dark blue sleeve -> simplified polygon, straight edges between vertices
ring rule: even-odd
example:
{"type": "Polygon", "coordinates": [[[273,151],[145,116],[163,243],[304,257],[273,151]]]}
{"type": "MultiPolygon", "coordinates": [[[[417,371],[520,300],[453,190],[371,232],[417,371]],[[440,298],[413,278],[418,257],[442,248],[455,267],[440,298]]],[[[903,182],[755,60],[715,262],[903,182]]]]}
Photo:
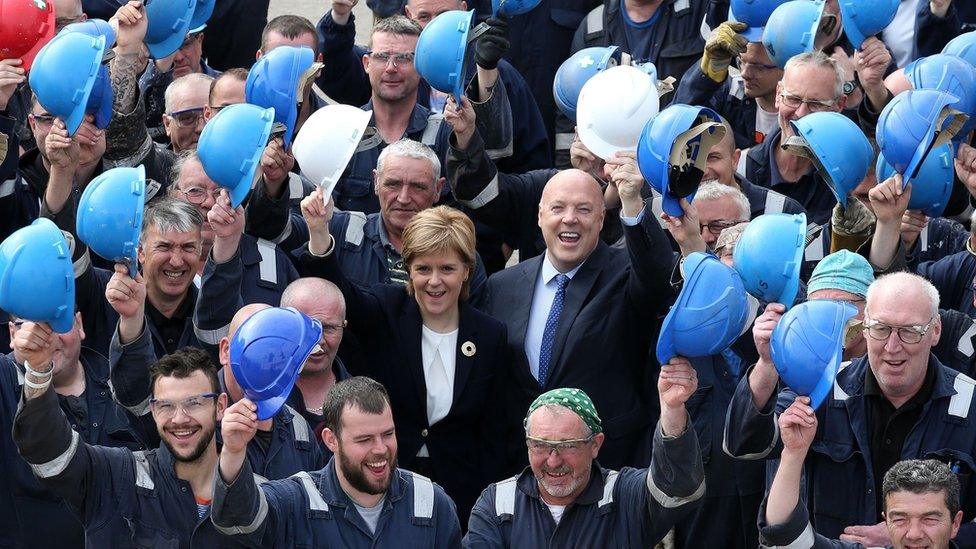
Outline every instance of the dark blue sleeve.
{"type": "Polygon", "coordinates": [[[354,45],[356,31],[354,14],[350,14],[350,18],[346,25],[337,25],[331,17],[331,10],[328,10],[318,23],[319,44],[324,66],[317,80],[318,87],[331,98],[339,103],[360,106],[368,102],[371,94],[371,88],[362,61],[362,56],[366,51],[362,48],[354,45]]]}
{"type": "Polygon", "coordinates": [[[87,15],[89,19],[96,18],[108,21],[116,12],[120,7],[126,4],[126,0],[82,0],[83,11],[87,15]]]}
{"type": "Polygon", "coordinates": [[[945,17],[939,18],[932,14],[928,1],[920,1],[916,22],[915,37],[918,55],[922,57],[940,53],[948,42],[960,34],[961,30],[961,22],[955,4],[951,2],[945,17]]]}
{"type": "Polygon", "coordinates": [[[552,166],[551,149],[543,118],[535,99],[524,78],[515,68],[503,60],[498,67],[508,96],[514,123],[513,149],[512,156],[498,159],[499,169],[506,173],[522,173],[537,169],[546,169],[552,166]]]}

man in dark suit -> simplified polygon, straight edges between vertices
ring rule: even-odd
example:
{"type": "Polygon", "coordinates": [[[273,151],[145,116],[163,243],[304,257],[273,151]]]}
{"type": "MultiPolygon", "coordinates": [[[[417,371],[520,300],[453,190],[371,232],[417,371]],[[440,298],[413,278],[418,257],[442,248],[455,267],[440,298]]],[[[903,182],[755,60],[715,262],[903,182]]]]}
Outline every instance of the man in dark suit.
{"type": "MultiPolygon", "coordinates": [[[[610,248],[598,237],[605,220],[605,204],[599,182],[582,170],[567,170],[551,176],[548,171],[531,172],[500,181],[486,154],[465,158],[464,177],[452,178],[456,198],[471,209],[471,214],[489,226],[504,227],[515,209],[528,209],[538,204],[537,224],[546,243],[546,253],[493,275],[489,280],[489,313],[507,324],[509,347],[514,357],[519,403],[524,408],[538,395],[554,387],[579,387],[592,397],[602,415],[607,439],[600,460],[611,467],[647,465],[652,417],[644,391],[646,360],[658,318],[672,301],[673,291],[669,281],[676,260],[661,226],[645,208],[640,193],[644,181],[637,168],[634,153],[619,153],[604,170],[621,197],[621,219],[626,241],[626,249],[610,248]]],[[[467,147],[481,143],[472,125],[458,119],[450,159],[474,152],[467,147]]],[[[452,119],[466,115],[451,112],[452,119]]]]}

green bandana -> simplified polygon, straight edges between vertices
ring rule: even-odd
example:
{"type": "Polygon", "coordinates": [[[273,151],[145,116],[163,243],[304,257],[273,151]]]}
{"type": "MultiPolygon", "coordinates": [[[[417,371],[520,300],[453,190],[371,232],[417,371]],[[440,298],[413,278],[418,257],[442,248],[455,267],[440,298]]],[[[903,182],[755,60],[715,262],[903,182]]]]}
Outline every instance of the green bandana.
{"type": "Polygon", "coordinates": [[[525,420],[537,409],[546,405],[556,405],[564,407],[578,415],[594,434],[602,432],[602,422],[590,397],[583,390],[572,388],[560,388],[551,390],[537,397],[530,406],[525,420]]]}

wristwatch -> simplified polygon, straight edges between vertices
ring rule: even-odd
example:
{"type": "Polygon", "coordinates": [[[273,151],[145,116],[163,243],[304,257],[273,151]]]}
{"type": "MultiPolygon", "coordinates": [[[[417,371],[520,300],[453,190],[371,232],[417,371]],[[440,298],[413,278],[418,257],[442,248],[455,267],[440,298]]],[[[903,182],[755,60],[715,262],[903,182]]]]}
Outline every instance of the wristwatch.
{"type": "Polygon", "coordinates": [[[858,86],[858,82],[855,80],[850,80],[844,82],[842,90],[844,95],[849,95],[855,91],[858,86]]]}

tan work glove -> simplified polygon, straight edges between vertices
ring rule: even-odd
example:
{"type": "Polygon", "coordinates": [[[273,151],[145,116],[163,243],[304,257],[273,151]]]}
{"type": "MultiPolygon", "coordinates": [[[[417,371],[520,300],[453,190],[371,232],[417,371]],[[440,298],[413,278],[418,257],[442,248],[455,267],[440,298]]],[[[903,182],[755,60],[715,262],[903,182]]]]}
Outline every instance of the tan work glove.
{"type": "Polygon", "coordinates": [[[6,157],[8,150],[8,137],[4,134],[0,134],[0,164],[6,159],[6,157]]]}
{"type": "Polygon", "coordinates": [[[831,219],[832,236],[831,245],[831,253],[843,249],[854,251],[873,234],[876,218],[869,208],[859,200],[853,197],[849,197],[846,210],[839,203],[834,206],[831,219]]]}
{"type": "Polygon", "coordinates": [[[748,40],[739,33],[747,29],[748,25],[744,23],[727,21],[718,26],[709,36],[706,42],[700,66],[703,72],[711,79],[716,82],[721,83],[727,78],[729,66],[734,58],[746,51],[748,40]]]}

